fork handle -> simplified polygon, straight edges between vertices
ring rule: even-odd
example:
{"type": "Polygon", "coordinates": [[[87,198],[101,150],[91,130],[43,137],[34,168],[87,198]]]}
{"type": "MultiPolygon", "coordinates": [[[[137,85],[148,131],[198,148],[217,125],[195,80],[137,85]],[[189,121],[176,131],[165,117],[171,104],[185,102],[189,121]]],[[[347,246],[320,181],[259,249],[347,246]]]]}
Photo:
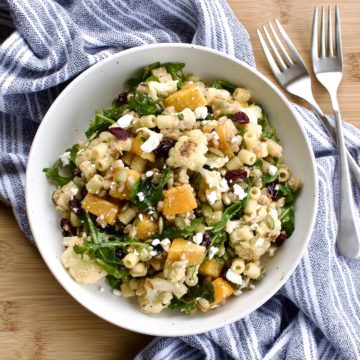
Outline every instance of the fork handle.
{"type": "MultiPolygon", "coordinates": [[[[337,136],[335,131],[333,127],[323,112],[314,99],[314,101],[311,101],[307,100],[314,112],[322,121],[326,129],[335,142],[336,144],[337,142],[337,136]]],[[[356,182],[359,188],[360,188],[360,168],[359,166],[354,159],[351,154],[346,148],[345,150],[347,157],[348,165],[351,171],[353,178],[356,182]]]]}
{"type": "Polygon", "coordinates": [[[339,163],[340,171],[339,175],[340,185],[339,221],[338,242],[338,246],[340,251],[343,255],[354,259],[360,256],[360,235],[356,223],[356,216],[350,176],[344,139],[340,112],[336,97],[332,96],[332,101],[337,133],[337,140],[339,155],[339,163]]]}

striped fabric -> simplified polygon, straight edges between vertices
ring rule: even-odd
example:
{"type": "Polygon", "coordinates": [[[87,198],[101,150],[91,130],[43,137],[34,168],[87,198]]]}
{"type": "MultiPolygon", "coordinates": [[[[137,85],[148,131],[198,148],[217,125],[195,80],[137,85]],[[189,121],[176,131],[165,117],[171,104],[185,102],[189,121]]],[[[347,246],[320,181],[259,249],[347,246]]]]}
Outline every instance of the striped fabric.
{"type": "MultiPolygon", "coordinates": [[[[190,42],[218,49],[254,65],[250,41],[245,29],[237,21],[225,1],[221,0],[72,0],[9,0],[8,5],[17,30],[0,46],[0,200],[12,207],[22,229],[31,240],[31,233],[25,216],[23,187],[27,156],[34,133],[45,112],[67,82],[89,66],[114,53],[130,47],[157,42],[190,42]]],[[[279,292],[259,309],[242,320],[224,328],[200,335],[175,338],[157,338],[137,356],[136,360],[155,359],[318,359],[360,359],[360,262],[340,257],[335,245],[337,229],[338,193],[337,161],[335,148],[319,122],[311,113],[295,105],[311,141],[317,159],[320,195],[316,226],[307,252],[291,278],[279,292]]],[[[346,125],[347,145],[360,163],[360,132],[350,125],[346,125]]],[[[7,7],[0,4],[0,34],[11,29],[7,7]]],[[[356,202],[360,207],[360,192],[355,193],[356,202]]]]}

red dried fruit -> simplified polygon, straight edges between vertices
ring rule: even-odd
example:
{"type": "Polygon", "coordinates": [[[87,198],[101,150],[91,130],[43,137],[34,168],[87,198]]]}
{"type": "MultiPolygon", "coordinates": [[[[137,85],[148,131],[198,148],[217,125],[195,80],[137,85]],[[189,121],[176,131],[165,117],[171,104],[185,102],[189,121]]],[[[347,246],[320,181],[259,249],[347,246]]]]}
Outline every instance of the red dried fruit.
{"type": "Polygon", "coordinates": [[[207,247],[205,248],[209,248],[209,247],[211,243],[211,234],[209,232],[205,232],[203,235],[203,239],[201,245],[207,247]]]}
{"type": "Polygon", "coordinates": [[[117,139],[125,141],[126,140],[130,137],[130,133],[126,130],[122,128],[118,127],[111,127],[108,129],[110,133],[114,135],[117,139]]]}
{"type": "Polygon", "coordinates": [[[119,247],[115,247],[115,254],[118,259],[121,259],[125,257],[126,253],[119,247]]]}
{"type": "Polygon", "coordinates": [[[73,227],[68,219],[62,218],[60,222],[60,226],[63,230],[62,234],[66,237],[71,236],[75,236],[77,235],[77,231],[75,227],[73,227]]]}
{"type": "Polygon", "coordinates": [[[241,170],[232,170],[228,171],[225,175],[225,179],[230,183],[240,179],[241,180],[243,180],[247,178],[248,176],[248,174],[246,170],[241,170]]]}
{"type": "Polygon", "coordinates": [[[278,185],[277,181],[271,183],[266,187],[267,193],[267,195],[273,199],[275,199],[276,198],[278,194],[278,190],[276,188],[277,183],[278,185]]]}
{"type": "Polygon", "coordinates": [[[232,115],[231,119],[235,122],[240,124],[244,124],[249,123],[249,119],[247,115],[243,112],[240,111],[232,115]]]}
{"type": "Polygon", "coordinates": [[[119,94],[115,101],[116,106],[118,106],[118,107],[127,103],[127,97],[128,93],[126,92],[122,92],[124,93],[119,94]]]}
{"type": "Polygon", "coordinates": [[[161,155],[165,156],[168,155],[169,150],[175,145],[176,141],[176,140],[166,137],[164,137],[161,141],[159,145],[154,151],[155,154],[157,155],[161,155]]]}
{"type": "Polygon", "coordinates": [[[81,206],[81,201],[79,199],[75,198],[74,198],[69,201],[69,207],[74,213],[79,215],[80,214],[84,211],[83,210],[81,206]]]}
{"type": "Polygon", "coordinates": [[[285,241],[287,239],[287,235],[285,230],[282,230],[278,237],[276,238],[275,242],[277,246],[281,246],[285,241]]]}

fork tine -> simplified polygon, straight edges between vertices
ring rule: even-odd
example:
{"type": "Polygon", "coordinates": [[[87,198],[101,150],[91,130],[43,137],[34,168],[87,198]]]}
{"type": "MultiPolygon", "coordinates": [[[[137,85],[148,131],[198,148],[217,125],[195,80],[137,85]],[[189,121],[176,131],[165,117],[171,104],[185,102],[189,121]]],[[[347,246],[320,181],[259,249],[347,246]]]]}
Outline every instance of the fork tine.
{"type": "Polygon", "coordinates": [[[257,33],[263,50],[266,58],[273,73],[276,79],[280,82],[279,78],[280,74],[281,74],[277,64],[276,64],[270,50],[267,45],[259,29],[257,29],[257,33]]]}
{"type": "Polygon", "coordinates": [[[335,40],[337,57],[342,61],[342,44],[341,37],[340,20],[339,9],[337,5],[336,4],[335,13],[335,40]]]}
{"type": "Polygon", "coordinates": [[[287,67],[284,62],[277,49],[274,43],[265,26],[263,26],[263,30],[270,46],[282,71],[284,71],[287,67]]]}
{"type": "Polygon", "coordinates": [[[312,35],[312,45],[311,49],[312,57],[313,60],[318,58],[319,54],[318,49],[318,8],[319,7],[315,6],[313,18],[312,35]]]}
{"type": "Polygon", "coordinates": [[[290,53],[295,61],[296,62],[299,64],[303,65],[306,68],[304,63],[300,55],[296,49],[293,43],[290,39],[286,32],[280,23],[276,18],[275,20],[276,24],[286,44],[290,51],[290,53]]]}
{"type": "Polygon", "coordinates": [[[332,35],[331,15],[331,5],[329,5],[328,8],[328,35],[327,33],[328,39],[328,52],[330,57],[334,56],[333,55],[332,35]]]}
{"type": "Polygon", "coordinates": [[[272,32],[272,34],[276,41],[281,51],[283,56],[286,60],[289,66],[290,65],[293,63],[285,48],[279,38],[272,24],[270,22],[269,25],[272,32]]]}
{"type": "Polygon", "coordinates": [[[325,57],[326,56],[325,47],[325,19],[324,10],[324,6],[322,6],[321,19],[321,26],[320,35],[321,47],[320,49],[321,57],[325,57]]]}

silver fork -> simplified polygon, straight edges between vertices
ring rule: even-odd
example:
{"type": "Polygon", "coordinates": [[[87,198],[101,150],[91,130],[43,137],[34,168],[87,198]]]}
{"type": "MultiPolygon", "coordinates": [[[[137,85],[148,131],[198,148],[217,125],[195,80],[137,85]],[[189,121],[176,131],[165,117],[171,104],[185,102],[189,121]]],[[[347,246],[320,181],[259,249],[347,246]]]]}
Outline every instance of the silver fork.
{"type": "Polygon", "coordinates": [[[337,91],[342,78],[342,70],[343,66],[340,24],[339,10],[337,5],[335,11],[335,50],[332,43],[331,7],[329,5],[328,10],[328,18],[327,47],[325,39],[326,37],[324,7],[322,7],[320,38],[320,54],[319,56],[318,35],[318,10],[315,6],[312,34],[312,61],[314,72],[318,80],[326,89],[330,96],[336,125],[339,162],[340,187],[339,220],[338,243],[340,252],[344,255],[353,258],[360,256],[360,236],[356,224],[350,175],[348,166],[340,112],[337,96],[337,91]]]}
{"type": "MultiPolygon", "coordinates": [[[[337,140],[336,134],[332,126],[319,106],[314,98],[311,87],[311,79],[308,71],[304,63],[297,50],[280,23],[276,18],[275,22],[285,43],[290,51],[291,58],[288,53],[271,23],[269,25],[272,34],[279,48],[280,52],[278,50],[265,26],[263,28],[266,37],[269,43],[272,52],[271,52],[262,35],[259,29],[257,30],[259,38],[261,44],[266,58],[276,79],[283,88],[290,93],[303,99],[310,105],[315,113],[322,121],[325,127],[335,142],[335,144],[337,140]]],[[[360,168],[347,150],[347,155],[348,163],[354,179],[360,188],[360,168]]]]}

